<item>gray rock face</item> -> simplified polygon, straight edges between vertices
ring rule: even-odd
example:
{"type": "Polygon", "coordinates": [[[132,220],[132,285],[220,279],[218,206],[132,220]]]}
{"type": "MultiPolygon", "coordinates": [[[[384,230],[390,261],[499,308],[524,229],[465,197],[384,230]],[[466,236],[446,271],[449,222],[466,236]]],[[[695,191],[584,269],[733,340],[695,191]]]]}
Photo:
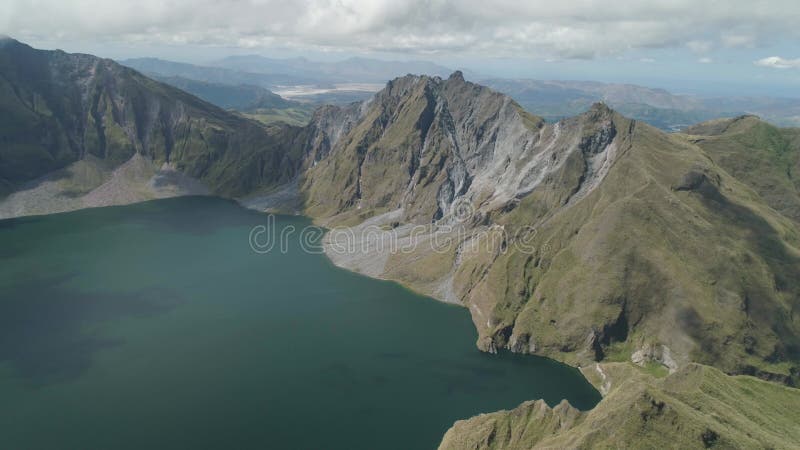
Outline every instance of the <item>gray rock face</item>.
{"type": "Polygon", "coordinates": [[[678,369],[678,365],[672,358],[670,348],[664,345],[653,345],[647,344],[635,352],[631,355],[631,362],[641,366],[643,366],[648,362],[655,362],[659,363],[668,369],[672,373],[678,369]]]}
{"type": "MultiPolygon", "coordinates": [[[[589,177],[602,178],[604,165],[612,164],[614,153],[604,151],[613,146],[616,130],[611,122],[612,111],[599,106],[583,116],[551,125],[527,113],[508,97],[481,86],[466,81],[457,72],[448,79],[410,75],[389,82],[386,88],[358,107],[340,108],[319,111],[310,125],[316,134],[311,152],[315,163],[324,163],[307,175],[311,207],[319,207],[323,215],[338,215],[352,209],[368,210],[403,207],[407,222],[424,223],[447,218],[455,202],[469,203],[478,211],[488,212],[501,208],[531,192],[546,178],[559,170],[572,153],[578,153],[586,162],[589,177]],[[341,191],[346,196],[332,201],[329,197],[341,191]]],[[[587,191],[600,180],[587,182],[587,191]]]]}
{"type": "Polygon", "coordinates": [[[306,145],[306,151],[312,165],[328,156],[334,145],[344,136],[348,133],[363,115],[366,104],[355,103],[347,106],[324,105],[315,112],[307,128],[308,138],[306,145]]]}

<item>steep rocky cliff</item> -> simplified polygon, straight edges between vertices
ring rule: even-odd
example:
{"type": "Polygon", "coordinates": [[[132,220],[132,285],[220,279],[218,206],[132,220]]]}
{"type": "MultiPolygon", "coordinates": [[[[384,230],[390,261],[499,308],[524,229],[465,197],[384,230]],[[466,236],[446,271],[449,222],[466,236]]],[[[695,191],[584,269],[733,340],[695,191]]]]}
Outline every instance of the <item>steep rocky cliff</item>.
{"type": "MultiPolygon", "coordinates": [[[[332,157],[324,160],[307,174],[308,210],[315,216],[337,216],[334,222],[353,216],[368,217],[377,213],[402,208],[404,220],[428,224],[445,216],[456,199],[465,197],[479,199],[490,207],[502,205],[532,189],[538,180],[525,170],[535,155],[542,158],[561,155],[551,152],[543,155],[545,138],[560,139],[550,128],[544,135],[544,121],[526,113],[508,97],[465,81],[457,71],[449,79],[409,76],[390,81],[386,88],[361,107],[359,122],[348,126],[349,132],[330,139],[332,157]]],[[[548,166],[558,166],[562,161],[554,159],[546,161],[548,166]]]]}

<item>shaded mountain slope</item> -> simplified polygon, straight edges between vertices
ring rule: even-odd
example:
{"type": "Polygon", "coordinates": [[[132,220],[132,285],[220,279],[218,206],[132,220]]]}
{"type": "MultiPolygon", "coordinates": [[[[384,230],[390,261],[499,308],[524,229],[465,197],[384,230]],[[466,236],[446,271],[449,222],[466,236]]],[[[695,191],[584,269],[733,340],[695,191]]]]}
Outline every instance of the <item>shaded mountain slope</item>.
{"type": "Polygon", "coordinates": [[[7,192],[92,155],[111,169],[140,154],[157,167],[166,164],[206,185],[212,192],[228,196],[238,196],[262,187],[287,181],[296,175],[299,158],[291,153],[295,129],[267,128],[218,108],[175,88],[156,82],[112,61],[85,55],[36,50],[11,39],[5,39],[0,44],[0,109],[4,118],[0,126],[0,184],[7,192]]]}

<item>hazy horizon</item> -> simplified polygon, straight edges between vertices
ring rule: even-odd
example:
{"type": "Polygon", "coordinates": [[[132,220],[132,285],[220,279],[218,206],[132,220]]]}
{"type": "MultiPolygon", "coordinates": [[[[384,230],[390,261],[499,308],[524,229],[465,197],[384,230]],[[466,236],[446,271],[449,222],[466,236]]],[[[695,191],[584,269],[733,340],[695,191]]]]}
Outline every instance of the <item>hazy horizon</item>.
{"type": "Polygon", "coordinates": [[[55,2],[50,0],[31,2],[13,0],[0,14],[0,32],[36,47],[94,54],[118,60],[137,57],[153,57],[202,65],[228,55],[255,54],[275,58],[304,57],[313,60],[332,61],[363,57],[386,60],[423,60],[486,77],[601,81],[664,88],[673,92],[710,95],[766,95],[782,97],[800,97],[800,56],[797,49],[800,6],[794,2],[709,2],[701,6],[689,1],[651,2],[647,5],[631,1],[592,2],[586,1],[555,5],[545,3],[420,1],[403,3],[346,1],[338,2],[308,1],[286,6],[269,1],[231,0],[220,6],[212,2],[174,2],[167,7],[155,1],[105,3],[94,1],[55,2]]]}

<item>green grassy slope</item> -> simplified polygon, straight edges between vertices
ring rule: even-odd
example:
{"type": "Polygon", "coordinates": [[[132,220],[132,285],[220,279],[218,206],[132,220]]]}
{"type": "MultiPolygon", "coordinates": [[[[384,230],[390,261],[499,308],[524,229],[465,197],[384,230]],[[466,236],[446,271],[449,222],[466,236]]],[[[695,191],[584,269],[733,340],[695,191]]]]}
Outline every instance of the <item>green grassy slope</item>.
{"type": "MultiPolygon", "coordinates": [[[[307,174],[305,189],[308,194],[307,211],[313,217],[323,217],[338,216],[337,223],[356,223],[370,216],[384,212],[400,201],[413,174],[413,167],[419,154],[420,143],[428,126],[432,126],[427,112],[432,107],[430,87],[422,83],[414,83],[407,79],[399,79],[388,83],[387,88],[376,96],[373,105],[347,135],[343,137],[339,147],[332,157],[323,160],[307,174]]],[[[435,210],[428,193],[419,192],[413,200],[414,206],[406,205],[410,209],[425,209],[420,213],[432,217],[435,210]]],[[[447,149],[443,147],[433,147],[425,160],[441,158],[447,149]]],[[[440,171],[427,174],[432,178],[441,179],[446,175],[440,171]]]]}
{"type": "Polygon", "coordinates": [[[800,221],[800,145],[800,128],[778,128],[760,120],[754,116],[743,116],[738,118],[717,120],[696,125],[685,130],[687,140],[695,143],[711,156],[718,165],[752,188],[772,207],[786,216],[796,221],[800,221]]]}
{"type": "MultiPolygon", "coordinates": [[[[485,332],[497,347],[509,346],[580,364],[613,356],[629,359],[635,351],[654,345],[666,345],[678,363],[693,361],[714,365],[732,373],[759,373],[767,377],[796,378],[800,351],[800,283],[800,232],[797,225],[771,210],[756,193],[717,166],[698,147],[637,122],[621,148],[622,154],[601,185],[580,201],[564,206],[562,199],[580,183],[583,166],[579,160],[522,201],[515,210],[496,219],[512,235],[523,226],[538,224],[533,245],[540,249],[535,255],[512,250],[498,257],[479,280],[468,280],[469,265],[461,269],[468,284],[475,281],[473,301],[492,311],[493,325],[485,332]]],[[[616,117],[617,129],[629,128],[632,122],[616,117]]]]}
{"type": "Polygon", "coordinates": [[[599,364],[604,380],[593,366],[584,370],[602,387],[604,382],[609,390],[602,401],[591,411],[581,413],[564,402],[551,408],[542,401],[525,402],[514,410],[483,414],[457,423],[445,434],[439,450],[470,449],[474,450],[493,449],[588,448],[598,449],[629,448],[697,449],[710,448],[749,449],[757,448],[792,449],[800,442],[800,408],[800,390],[789,388],[747,376],[729,376],[711,367],[692,364],[665,378],[654,377],[627,363],[599,364]]]}
{"type": "Polygon", "coordinates": [[[260,108],[247,112],[242,113],[243,116],[257,121],[263,124],[267,125],[279,123],[284,123],[289,125],[301,127],[308,124],[313,114],[314,107],[308,105],[302,104],[298,107],[280,108],[260,108]]]}

